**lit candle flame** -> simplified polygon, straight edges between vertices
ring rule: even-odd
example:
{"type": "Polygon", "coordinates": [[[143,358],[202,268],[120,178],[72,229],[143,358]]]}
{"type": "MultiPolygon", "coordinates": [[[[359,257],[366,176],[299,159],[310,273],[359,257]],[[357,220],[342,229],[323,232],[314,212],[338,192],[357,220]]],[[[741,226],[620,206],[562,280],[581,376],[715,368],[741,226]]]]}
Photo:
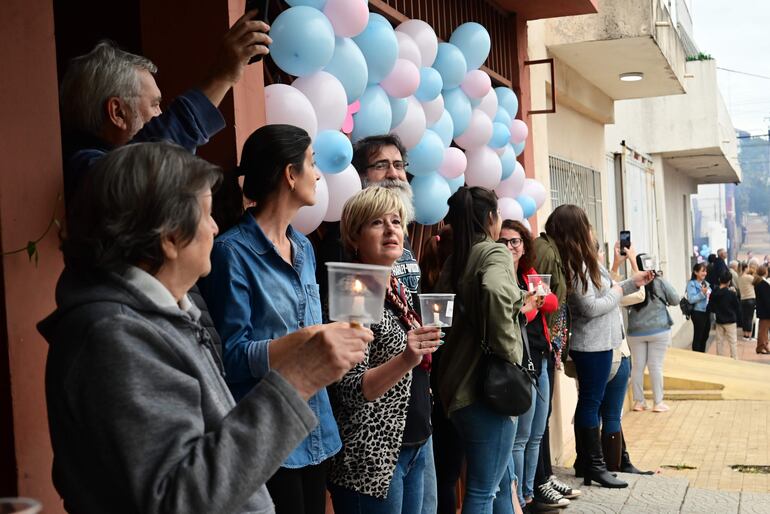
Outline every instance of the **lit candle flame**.
{"type": "Polygon", "coordinates": [[[360,280],[356,279],[354,282],[352,289],[354,293],[359,294],[363,292],[363,285],[360,280]]]}
{"type": "Polygon", "coordinates": [[[439,304],[434,304],[433,307],[434,312],[440,312],[441,308],[439,304]]]}

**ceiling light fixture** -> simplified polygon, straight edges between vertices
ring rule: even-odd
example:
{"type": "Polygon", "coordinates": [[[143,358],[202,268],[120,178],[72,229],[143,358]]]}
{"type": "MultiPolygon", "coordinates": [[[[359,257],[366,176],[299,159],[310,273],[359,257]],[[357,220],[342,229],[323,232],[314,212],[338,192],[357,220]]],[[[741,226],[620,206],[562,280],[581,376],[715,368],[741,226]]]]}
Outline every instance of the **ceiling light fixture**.
{"type": "Polygon", "coordinates": [[[619,80],[627,82],[632,82],[641,81],[644,77],[643,72],[628,72],[626,73],[621,73],[619,76],[619,80]]]}

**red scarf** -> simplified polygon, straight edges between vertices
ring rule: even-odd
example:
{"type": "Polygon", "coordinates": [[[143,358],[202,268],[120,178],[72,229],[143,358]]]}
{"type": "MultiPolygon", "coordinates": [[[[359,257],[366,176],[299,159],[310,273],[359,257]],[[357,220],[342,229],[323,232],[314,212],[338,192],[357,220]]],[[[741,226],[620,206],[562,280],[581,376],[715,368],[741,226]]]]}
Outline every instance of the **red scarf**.
{"type": "MultiPolygon", "coordinates": [[[[400,322],[406,327],[407,331],[421,327],[421,318],[409,304],[406,294],[409,294],[401,283],[391,274],[390,281],[390,286],[386,292],[386,301],[390,304],[397,315],[400,322]]],[[[427,371],[431,370],[432,354],[424,354],[420,366],[427,371]]]]}

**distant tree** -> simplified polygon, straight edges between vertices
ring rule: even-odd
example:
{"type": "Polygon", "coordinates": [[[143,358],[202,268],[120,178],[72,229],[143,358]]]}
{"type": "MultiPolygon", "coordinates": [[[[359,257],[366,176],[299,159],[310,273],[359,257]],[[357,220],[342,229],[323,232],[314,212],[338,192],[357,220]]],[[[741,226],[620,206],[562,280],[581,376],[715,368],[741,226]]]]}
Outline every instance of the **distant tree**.
{"type": "Polygon", "coordinates": [[[755,212],[762,215],[770,215],[770,175],[770,140],[766,137],[758,137],[750,138],[748,133],[739,130],[739,150],[738,157],[742,172],[742,182],[736,189],[736,214],[740,217],[745,212],[755,212]]]}

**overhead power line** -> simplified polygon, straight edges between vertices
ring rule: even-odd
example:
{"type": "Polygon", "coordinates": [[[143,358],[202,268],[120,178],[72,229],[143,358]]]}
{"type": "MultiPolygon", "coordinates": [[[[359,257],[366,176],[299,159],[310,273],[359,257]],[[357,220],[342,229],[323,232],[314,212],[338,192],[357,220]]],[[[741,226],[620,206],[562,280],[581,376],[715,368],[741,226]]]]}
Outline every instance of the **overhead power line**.
{"type": "Polygon", "coordinates": [[[736,70],[726,68],[717,66],[716,68],[720,70],[738,74],[755,77],[758,78],[770,80],[770,76],[763,75],[747,72],[736,70]]]}

